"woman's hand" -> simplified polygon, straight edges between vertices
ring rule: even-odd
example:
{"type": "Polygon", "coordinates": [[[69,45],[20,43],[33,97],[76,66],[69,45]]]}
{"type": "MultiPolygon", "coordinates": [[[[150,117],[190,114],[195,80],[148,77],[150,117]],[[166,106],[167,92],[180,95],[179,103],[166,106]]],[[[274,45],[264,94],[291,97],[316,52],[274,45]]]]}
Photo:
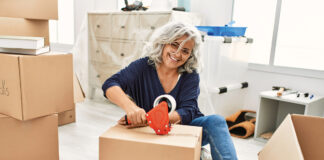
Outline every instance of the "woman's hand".
{"type": "Polygon", "coordinates": [[[136,106],[133,106],[127,113],[127,118],[131,123],[132,124],[136,125],[141,124],[146,124],[146,115],[145,117],[146,113],[145,110],[136,106]]]}
{"type": "MultiPolygon", "coordinates": [[[[144,109],[140,108],[139,107],[134,105],[135,106],[128,107],[126,113],[128,122],[130,122],[129,127],[134,128],[132,127],[146,126],[147,121],[146,120],[146,113],[144,109]]],[[[118,122],[119,124],[126,125],[125,117],[123,116],[118,122]]]]}
{"type": "Polygon", "coordinates": [[[147,126],[146,115],[145,117],[146,113],[145,110],[136,106],[132,110],[127,113],[127,121],[131,123],[127,125],[125,118],[125,116],[121,117],[121,118],[118,122],[118,124],[125,125],[126,125],[127,128],[133,128],[147,126]]]}
{"type": "Polygon", "coordinates": [[[147,126],[149,124],[144,123],[146,124],[138,124],[136,125],[131,123],[131,124],[126,125],[125,116],[121,117],[121,119],[117,122],[119,123],[117,124],[124,125],[128,128],[134,128],[147,126]]]}

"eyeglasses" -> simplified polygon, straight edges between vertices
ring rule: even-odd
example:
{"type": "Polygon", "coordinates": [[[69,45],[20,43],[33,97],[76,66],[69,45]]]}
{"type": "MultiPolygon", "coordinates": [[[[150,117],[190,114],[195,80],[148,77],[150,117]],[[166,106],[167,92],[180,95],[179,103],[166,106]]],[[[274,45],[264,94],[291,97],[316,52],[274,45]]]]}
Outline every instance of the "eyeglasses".
{"type": "MultiPolygon", "coordinates": [[[[181,48],[180,52],[181,54],[186,56],[191,54],[191,51],[189,49],[185,48],[181,48]]],[[[170,45],[174,50],[178,51],[180,46],[181,45],[177,42],[174,42],[170,43],[170,45]]]]}

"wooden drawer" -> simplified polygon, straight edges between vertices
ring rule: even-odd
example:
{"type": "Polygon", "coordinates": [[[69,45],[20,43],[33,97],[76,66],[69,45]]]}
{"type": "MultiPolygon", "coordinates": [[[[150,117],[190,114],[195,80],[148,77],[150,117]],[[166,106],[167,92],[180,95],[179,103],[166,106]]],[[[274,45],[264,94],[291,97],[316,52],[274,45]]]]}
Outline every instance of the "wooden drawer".
{"type": "Polygon", "coordinates": [[[107,63],[94,61],[90,61],[89,74],[89,81],[90,85],[95,86],[99,88],[101,88],[102,84],[110,77],[114,74],[121,70],[123,68],[119,65],[118,65],[111,63],[107,63]]]}
{"type": "Polygon", "coordinates": [[[141,40],[148,41],[152,34],[155,30],[156,29],[162,26],[167,23],[170,19],[171,15],[169,14],[143,14],[145,15],[140,15],[140,34],[141,40]]]}
{"type": "Polygon", "coordinates": [[[136,41],[132,41],[104,40],[97,40],[89,39],[89,56],[90,60],[109,63],[119,64],[123,66],[127,65],[132,61],[138,58],[139,56],[142,52],[144,46],[143,42],[136,41]]]}
{"type": "Polygon", "coordinates": [[[89,36],[94,35],[98,37],[111,37],[111,18],[110,14],[89,14],[88,18],[89,30],[88,28],[89,34],[88,32],[89,36]]]}
{"type": "Polygon", "coordinates": [[[139,36],[139,16],[136,14],[112,14],[112,26],[111,30],[112,34],[111,38],[115,39],[132,40],[138,39],[137,36],[139,36]]]}

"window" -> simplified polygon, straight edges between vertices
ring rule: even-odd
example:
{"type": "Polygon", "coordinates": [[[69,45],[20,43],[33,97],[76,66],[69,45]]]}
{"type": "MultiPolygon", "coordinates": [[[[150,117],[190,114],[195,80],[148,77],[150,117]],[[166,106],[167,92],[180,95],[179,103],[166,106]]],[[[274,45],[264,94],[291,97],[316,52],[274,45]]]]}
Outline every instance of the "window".
{"type": "Polygon", "coordinates": [[[324,21],[317,17],[324,14],[324,10],[321,8],[324,3],[320,0],[311,0],[307,1],[295,0],[261,1],[253,0],[247,0],[243,1],[234,1],[233,20],[237,21],[237,25],[248,27],[246,35],[254,39],[254,43],[251,49],[250,62],[255,63],[297,68],[316,70],[324,70],[324,63],[322,62],[324,58],[324,45],[321,45],[322,41],[321,40],[324,35],[324,21]]]}
{"type": "Polygon", "coordinates": [[[272,38],[274,23],[275,15],[276,1],[270,0],[265,1],[255,0],[238,0],[234,2],[233,20],[237,21],[233,26],[247,26],[246,35],[254,39],[253,44],[251,49],[250,58],[250,62],[263,64],[267,64],[269,62],[271,46],[272,38]]]}
{"type": "Polygon", "coordinates": [[[324,70],[324,47],[323,43],[324,29],[324,21],[319,18],[319,16],[324,14],[323,6],[324,2],[320,0],[311,0],[307,1],[297,0],[283,0],[281,6],[280,20],[279,24],[277,42],[276,46],[275,55],[274,65],[309,69],[324,70]]]}
{"type": "Polygon", "coordinates": [[[58,0],[58,20],[51,20],[49,21],[50,35],[50,40],[51,44],[53,43],[66,44],[73,45],[74,43],[74,13],[73,15],[74,9],[74,0],[58,0]]]}

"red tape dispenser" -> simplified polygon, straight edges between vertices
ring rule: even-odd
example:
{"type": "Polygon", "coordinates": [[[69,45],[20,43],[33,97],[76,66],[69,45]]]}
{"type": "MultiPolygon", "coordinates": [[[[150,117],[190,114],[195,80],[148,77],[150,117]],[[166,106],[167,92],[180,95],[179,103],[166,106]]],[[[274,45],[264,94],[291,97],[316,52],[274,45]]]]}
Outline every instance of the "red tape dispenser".
{"type": "MultiPolygon", "coordinates": [[[[154,108],[148,112],[147,112],[146,116],[147,122],[152,129],[154,130],[157,135],[163,135],[168,134],[171,130],[171,125],[169,119],[169,114],[170,114],[175,110],[176,106],[176,102],[174,98],[170,95],[161,95],[155,99],[154,104],[153,103],[154,108]]],[[[125,115],[126,124],[130,124],[131,123],[128,119],[127,121],[127,116],[125,115]]]]}
{"type": "Polygon", "coordinates": [[[171,125],[169,119],[169,114],[170,114],[175,110],[176,106],[176,102],[174,98],[170,95],[161,95],[155,99],[154,104],[153,103],[154,108],[147,113],[146,116],[147,121],[150,127],[154,130],[157,135],[163,135],[168,134],[168,133],[171,129],[171,125]]]}

